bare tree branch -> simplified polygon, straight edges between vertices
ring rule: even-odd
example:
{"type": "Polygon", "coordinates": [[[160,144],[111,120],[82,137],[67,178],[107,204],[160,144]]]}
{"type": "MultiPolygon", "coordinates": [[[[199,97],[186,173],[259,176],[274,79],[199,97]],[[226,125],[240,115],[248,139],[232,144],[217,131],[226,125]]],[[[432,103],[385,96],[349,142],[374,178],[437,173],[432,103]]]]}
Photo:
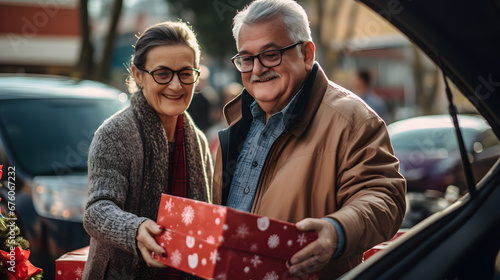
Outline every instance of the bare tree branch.
{"type": "Polygon", "coordinates": [[[99,65],[97,77],[96,78],[100,81],[107,82],[109,78],[109,70],[115,42],[117,31],[117,26],[119,21],[123,3],[123,0],[115,0],[113,6],[112,15],[110,23],[103,53],[102,58],[99,65]]]}
{"type": "Polygon", "coordinates": [[[89,16],[88,13],[88,0],[80,0],[80,16],[81,38],[82,38],[80,52],[79,60],[75,70],[80,78],[86,79],[90,78],[90,75],[93,64],[93,47],[90,38],[89,16]]]}

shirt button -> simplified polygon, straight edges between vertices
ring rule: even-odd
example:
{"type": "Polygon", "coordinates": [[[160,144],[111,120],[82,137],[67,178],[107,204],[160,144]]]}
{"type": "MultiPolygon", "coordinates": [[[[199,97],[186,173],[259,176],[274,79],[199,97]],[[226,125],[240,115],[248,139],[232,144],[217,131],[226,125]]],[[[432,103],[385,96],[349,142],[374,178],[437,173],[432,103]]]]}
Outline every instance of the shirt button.
{"type": "Polygon", "coordinates": [[[251,191],[250,190],[247,186],[244,190],[244,193],[247,194],[251,191]]]}
{"type": "Polygon", "coordinates": [[[255,160],[252,164],[253,167],[257,167],[258,165],[258,164],[255,160]]]}

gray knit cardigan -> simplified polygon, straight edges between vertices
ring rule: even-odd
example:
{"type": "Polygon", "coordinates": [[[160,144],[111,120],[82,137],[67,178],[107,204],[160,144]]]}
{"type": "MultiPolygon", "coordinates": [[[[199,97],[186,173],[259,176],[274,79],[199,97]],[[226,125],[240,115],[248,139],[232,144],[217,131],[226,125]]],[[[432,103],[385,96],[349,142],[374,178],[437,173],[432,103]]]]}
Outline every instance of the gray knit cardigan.
{"type": "MultiPolygon", "coordinates": [[[[89,154],[89,196],[84,216],[84,227],[91,237],[89,257],[84,269],[83,279],[153,279],[157,272],[155,268],[147,267],[137,247],[136,234],[141,223],[148,219],[156,220],[156,214],[150,214],[151,217],[141,217],[136,213],[144,213],[144,207],[155,208],[159,203],[160,197],[149,199],[144,199],[144,190],[143,173],[144,167],[149,163],[144,163],[143,142],[140,132],[140,122],[130,106],[105,121],[97,131],[91,144],[89,154]]],[[[203,193],[207,201],[212,202],[212,163],[206,138],[202,132],[196,127],[188,114],[184,113],[184,127],[188,181],[189,188],[203,193]]],[[[168,141],[163,129],[164,141],[168,141]]],[[[146,166],[149,169],[157,166],[146,166]]],[[[185,275],[184,279],[191,278],[185,275]]]]}

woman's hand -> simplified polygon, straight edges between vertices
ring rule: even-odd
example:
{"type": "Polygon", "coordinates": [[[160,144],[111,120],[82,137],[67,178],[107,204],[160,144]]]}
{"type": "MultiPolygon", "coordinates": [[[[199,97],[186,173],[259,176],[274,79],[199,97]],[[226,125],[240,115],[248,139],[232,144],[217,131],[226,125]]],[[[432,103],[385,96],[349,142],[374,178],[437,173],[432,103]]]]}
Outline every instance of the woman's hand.
{"type": "Polygon", "coordinates": [[[158,255],[162,255],[166,257],[166,251],[160,246],[155,242],[154,236],[161,234],[165,229],[161,226],[157,225],[154,221],[150,220],[145,220],[140,226],[136,237],[137,245],[142,256],[145,261],[149,267],[163,268],[167,267],[167,266],[155,260],[152,253],[156,253],[158,255]]]}

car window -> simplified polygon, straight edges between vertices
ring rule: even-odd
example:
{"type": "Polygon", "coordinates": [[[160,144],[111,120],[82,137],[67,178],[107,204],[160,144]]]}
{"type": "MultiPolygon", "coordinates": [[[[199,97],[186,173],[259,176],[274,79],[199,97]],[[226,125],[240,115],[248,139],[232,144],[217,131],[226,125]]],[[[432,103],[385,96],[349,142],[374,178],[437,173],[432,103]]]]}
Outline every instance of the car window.
{"type": "Polygon", "coordinates": [[[119,109],[120,105],[116,101],[107,99],[58,99],[26,100],[20,99],[4,101],[0,106],[0,128],[4,143],[15,161],[16,166],[32,176],[41,175],[58,175],[70,172],[87,170],[87,163],[88,149],[94,133],[103,121],[119,109]]]}
{"type": "MultiPolygon", "coordinates": [[[[435,149],[444,148],[450,151],[458,149],[458,144],[454,128],[450,127],[451,128],[409,130],[404,132],[398,133],[391,135],[391,140],[392,144],[395,149],[416,150],[424,148],[431,148],[435,149]]],[[[464,128],[462,128],[462,131],[466,147],[471,145],[475,135],[475,130],[464,128]]]]}

